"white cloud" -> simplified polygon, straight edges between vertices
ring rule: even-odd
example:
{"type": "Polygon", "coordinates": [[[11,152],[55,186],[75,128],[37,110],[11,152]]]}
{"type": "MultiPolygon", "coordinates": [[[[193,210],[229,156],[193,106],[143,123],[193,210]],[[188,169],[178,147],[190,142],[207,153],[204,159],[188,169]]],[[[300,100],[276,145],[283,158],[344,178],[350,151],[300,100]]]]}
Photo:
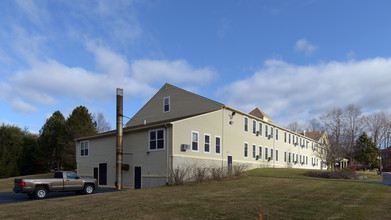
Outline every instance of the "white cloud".
{"type": "Polygon", "coordinates": [[[343,107],[351,103],[362,106],[365,111],[382,110],[391,109],[388,98],[391,96],[391,88],[388,83],[391,82],[391,58],[375,58],[359,61],[337,62],[322,63],[314,65],[304,66],[300,66],[276,60],[269,60],[265,62],[264,67],[248,78],[234,82],[218,91],[218,95],[226,104],[248,112],[254,108],[259,107],[267,114],[273,117],[280,123],[287,123],[300,120],[306,120],[316,116],[334,107],[343,107]]]}
{"type": "Polygon", "coordinates": [[[138,60],[133,62],[131,66],[133,75],[137,81],[148,83],[163,83],[167,82],[176,83],[188,83],[205,84],[211,82],[216,75],[214,71],[210,68],[206,67],[206,68],[197,69],[193,67],[187,62],[184,60],[166,61],[168,60],[138,60]]]}
{"type": "Polygon", "coordinates": [[[21,70],[9,79],[9,82],[0,82],[2,85],[0,98],[8,102],[18,111],[26,113],[37,111],[36,105],[54,105],[62,98],[75,98],[88,101],[101,100],[107,100],[111,97],[117,87],[123,88],[126,96],[135,96],[150,97],[156,90],[152,85],[158,82],[160,87],[164,82],[169,82],[185,84],[204,84],[212,79],[214,75],[213,71],[208,68],[194,68],[184,60],[171,61],[149,60],[138,60],[133,62],[131,66],[127,62],[125,57],[107,48],[93,44],[88,44],[88,47],[95,56],[96,66],[100,73],[88,71],[79,67],[69,67],[54,60],[50,59],[43,61],[35,60],[31,61],[31,68],[27,70],[21,70]]]}
{"type": "Polygon", "coordinates": [[[307,56],[309,56],[318,49],[318,47],[314,45],[309,42],[304,38],[299,40],[298,40],[295,45],[295,49],[300,52],[302,52],[307,56]]]}
{"type": "Polygon", "coordinates": [[[37,6],[33,0],[16,0],[17,5],[24,11],[31,22],[36,25],[40,27],[43,27],[45,22],[49,19],[49,15],[48,14],[44,9],[44,7],[41,7],[37,6]]]}

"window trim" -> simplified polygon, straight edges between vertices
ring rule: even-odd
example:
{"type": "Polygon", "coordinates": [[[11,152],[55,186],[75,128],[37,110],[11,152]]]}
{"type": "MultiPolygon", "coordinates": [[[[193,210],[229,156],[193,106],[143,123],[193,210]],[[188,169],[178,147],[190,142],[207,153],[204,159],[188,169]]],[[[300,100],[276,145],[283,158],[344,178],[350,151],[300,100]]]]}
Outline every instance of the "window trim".
{"type": "Polygon", "coordinates": [[[248,128],[249,118],[248,117],[244,117],[244,122],[243,120],[244,124],[244,132],[248,133],[249,129],[248,131],[249,126],[248,128]]]}
{"type": "Polygon", "coordinates": [[[165,129],[163,128],[159,128],[157,129],[153,129],[148,131],[148,151],[158,151],[165,150],[165,141],[166,143],[165,136],[165,129]],[[163,148],[158,148],[157,141],[161,139],[158,139],[157,136],[157,132],[159,131],[162,130],[163,132],[163,148]],[[150,145],[151,141],[150,134],[152,132],[156,132],[156,149],[151,149],[151,143],[150,145]]]}
{"type": "Polygon", "coordinates": [[[204,146],[203,144],[204,148],[204,153],[206,153],[210,154],[211,152],[211,135],[206,133],[204,133],[204,146]],[[207,143],[206,140],[206,136],[210,137],[209,138],[209,142],[208,143],[209,147],[209,151],[205,151],[205,147],[207,143]]]}
{"type": "Polygon", "coordinates": [[[252,144],[252,158],[255,159],[256,157],[256,144],[252,144]]]}
{"type": "Polygon", "coordinates": [[[262,147],[260,144],[258,147],[259,153],[258,151],[259,159],[259,160],[263,160],[262,155],[262,147]]]}
{"type": "Polygon", "coordinates": [[[191,131],[191,151],[194,152],[199,152],[199,141],[200,143],[199,138],[200,140],[199,136],[199,132],[197,131],[191,131]],[[197,140],[198,138],[197,143],[197,150],[193,150],[193,133],[197,134],[197,140]]]}
{"type": "Polygon", "coordinates": [[[263,131],[262,126],[263,126],[262,122],[259,122],[259,136],[263,136],[262,133],[262,129],[263,131]]]}
{"type": "Polygon", "coordinates": [[[215,154],[217,155],[221,155],[221,150],[222,150],[221,147],[221,137],[219,136],[215,136],[215,154]],[[219,144],[220,142],[219,146],[219,150],[220,152],[218,153],[216,152],[217,148],[217,139],[219,139],[219,144]]]}
{"type": "Polygon", "coordinates": [[[243,151],[244,149],[243,154],[244,158],[248,158],[248,143],[246,142],[244,142],[244,146],[243,151]]]}
{"type": "Polygon", "coordinates": [[[279,153],[278,149],[275,149],[275,161],[277,162],[279,158],[278,151],[279,153]]]}
{"type": "Polygon", "coordinates": [[[170,101],[170,96],[167,96],[163,98],[163,112],[165,113],[170,112],[171,108],[170,101]],[[168,105],[167,103],[168,108],[167,112],[165,106],[166,108],[166,102],[165,104],[166,100],[168,100],[168,105]]]}
{"type": "Polygon", "coordinates": [[[257,131],[256,128],[256,121],[254,120],[252,120],[252,132],[255,136],[257,131]]]}
{"type": "Polygon", "coordinates": [[[80,144],[80,157],[88,157],[89,155],[89,142],[88,140],[86,141],[81,141],[80,144]],[[82,145],[84,145],[84,149],[82,149],[82,145]],[[86,142],[87,144],[87,148],[85,146],[86,142]],[[85,150],[87,149],[87,154],[85,154],[86,151],[85,150]],[[84,155],[82,155],[82,151],[84,152],[84,155]]]}

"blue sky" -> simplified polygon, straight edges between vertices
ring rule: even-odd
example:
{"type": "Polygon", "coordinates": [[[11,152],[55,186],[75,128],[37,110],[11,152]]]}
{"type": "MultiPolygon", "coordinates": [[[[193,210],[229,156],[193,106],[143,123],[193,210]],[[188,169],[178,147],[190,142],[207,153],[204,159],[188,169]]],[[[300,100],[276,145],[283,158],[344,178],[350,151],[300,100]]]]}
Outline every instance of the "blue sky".
{"type": "Polygon", "coordinates": [[[318,1],[314,0],[260,1],[109,1],[84,1],[6,0],[0,2],[0,122],[13,124],[37,133],[53,112],[60,110],[66,118],[79,104],[85,106],[93,113],[101,112],[114,129],[115,125],[115,89],[121,86],[124,90],[124,113],[131,118],[166,82],[191,91],[246,112],[258,107],[273,118],[277,124],[284,126],[293,121],[306,121],[335,107],[343,107],[349,104],[361,106],[365,113],[380,111],[390,111],[391,79],[391,1],[318,1]]]}

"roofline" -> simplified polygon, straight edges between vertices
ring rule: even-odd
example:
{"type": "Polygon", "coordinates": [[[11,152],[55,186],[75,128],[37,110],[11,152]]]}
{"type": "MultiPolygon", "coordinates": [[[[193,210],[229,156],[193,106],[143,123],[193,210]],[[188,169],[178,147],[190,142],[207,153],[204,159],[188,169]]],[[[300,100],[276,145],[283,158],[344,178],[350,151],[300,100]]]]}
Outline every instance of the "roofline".
{"type": "MultiPolygon", "coordinates": [[[[128,133],[134,131],[142,130],[156,127],[167,126],[171,126],[173,122],[201,115],[209,113],[214,111],[209,111],[205,112],[191,115],[185,116],[154,122],[143,124],[136,125],[129,127],[124,127],[123,129],[123,133],[128,133]]],[[[90,136],[82,137],[74,139],[76,142],[84,140],[100,138],[101,137],[111,136],[115,136],[118,132],[115,130],[111,130],[106,132],[90,136]]]]}
{"type": "Polygon", "coordinates": [[[237,112],[246,116],[247,117],[254,119],[263,121],[263,122],[278,128],[285,131],[290,132],[298,136],[304,137],[304,138],[312,140],[315,142],[320,142],[308,137],[307,137],[303,135],[292,131],[288,129],[272,123],[271,122],[267,122],[262,119],[259,118],[250,114],[233,108],[225,105],[223,105],[223,108],[236,112],[237,112]]]}

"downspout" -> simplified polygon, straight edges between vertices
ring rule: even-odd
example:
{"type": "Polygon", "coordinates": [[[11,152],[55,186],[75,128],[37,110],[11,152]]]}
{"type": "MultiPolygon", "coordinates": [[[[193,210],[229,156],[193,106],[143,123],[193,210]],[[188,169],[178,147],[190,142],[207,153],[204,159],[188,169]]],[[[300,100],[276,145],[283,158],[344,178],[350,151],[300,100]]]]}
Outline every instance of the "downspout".
{"type": "Polygon", "coordinates": [[[225,109],[223,106],[222,111],[222,128],[221,141],[220,145],[221,149],[219,150],[221,150],[222,160],[222,169],[224,166],[224,149],[223,151],[224,145],[224,115],[225,109]]]}
{"type": "MultiPolygon", "coordinates": [[[[165,128],[165,132],[166,130],[165,134],[166,146],[167,162],[166,180],[166,185],[170,184],[169,183],[169,151],[168,136],[169,136],[168,133],[168,127],[166,123],[164,126],[165,128]]],[[[172,145],[172,137],[171,139],[171,147],[172,145]]]]}
{"type": "Polygon", "coordinates": [[[122,188],[122,166],[123,146],[123,89],[117,88],[116,92],[117,96],[116,98],[117,100],[117,120],[116,127],[117,131],[116,146],[116,188],[119,190],[123,189],[122,188]]]}

